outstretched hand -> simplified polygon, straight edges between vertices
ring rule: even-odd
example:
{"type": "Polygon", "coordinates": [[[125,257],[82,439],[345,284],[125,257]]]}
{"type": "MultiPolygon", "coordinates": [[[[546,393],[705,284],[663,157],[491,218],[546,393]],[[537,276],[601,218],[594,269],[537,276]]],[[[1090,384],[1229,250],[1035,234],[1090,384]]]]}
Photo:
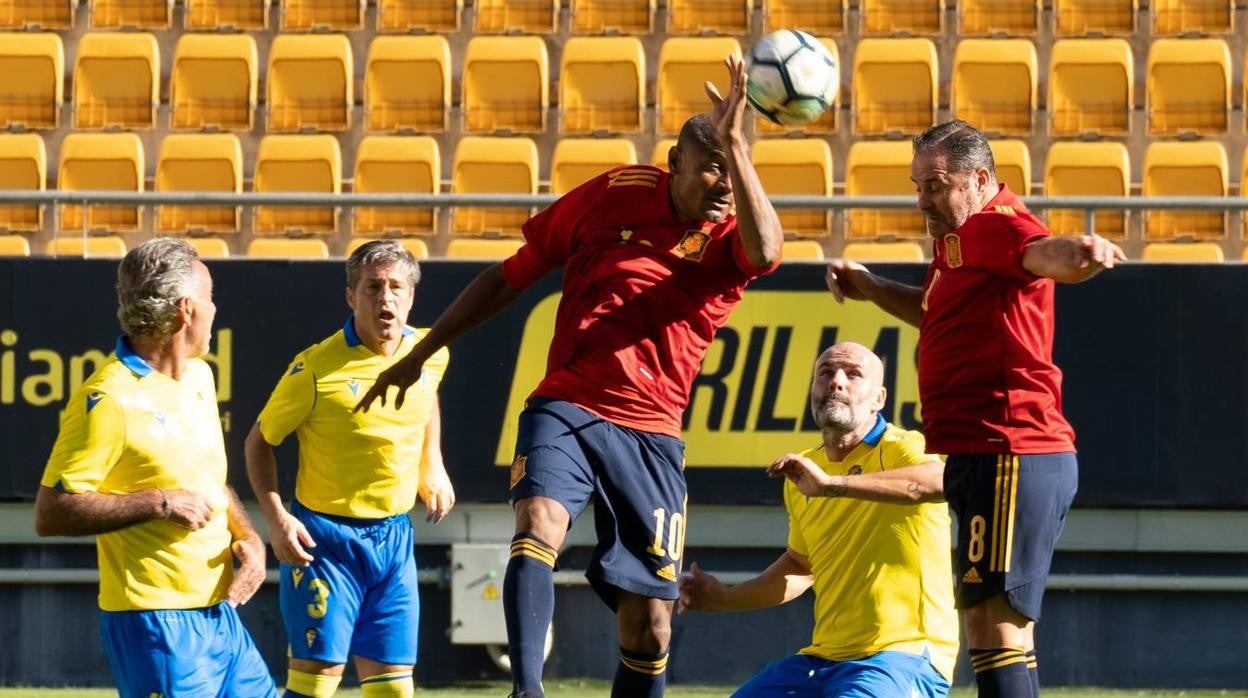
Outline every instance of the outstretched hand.
{"type": "Polygon", "coordinates": [[[1080,268],[1086,268],[1092,265],[1096,265],[1103,269],[1112,269],[1117,262],[1124,262],[1128,259],[1121,248],[1115,244],[1096,234],[1091,234],[1079,237],[1080,268]]]}
{"type": "Polygon", "coordinates": [[[871,275],[868,269],[860,263],[843,259],[833,259],[827,266],[825,279],[827,287],[837,302],[843,302],[847,299],[858,300],[864,300],[868,298],[865,288],[871,275]]]}
{"type": "Polygon", "coordinates": [[[827,496],[832,493],[828,490],[834,483],[833,477],[829,475],[812,460],[798,454],[790,453],[777,458],[767,470],[768,475],[774,478],[783,477],[794,483],[798,490],[807,497],[827,496]]]}
{"type": "Polygon", "coordinates": [[[729,72],[729,92],[726,98],[722,96],[715,85],[709,81],[705,82],[704,88],[712,103],[711,118],[722,141],[727,142],[744,139],[743,130],[745,121],[746,93],[748,79],[742,58],[734,54],[724,60],[729,72]]]}
{"type": "Polygon", "coordinates": [[[398,388],[394,403],[395,408],[399,409],[403,406],[407,389],[418,381],[422,373],[423,362],[419,361],[410,354],[395,363],[389,368],[381,372],[374,383],[359,401],[352,412],[368,411],[375,400],[379,400],[382,407],[386,406],[388,389],[393,386],[398,388]]]}
{"type": "Polygon", "coordinates": [[[701,570],[697,562],[693,562],[688,570],[680,576],[678,584],[678,597],[676,608],[678,614],[683,615],[690,611],[714,612],[721,610],[721,602],[725,587],[715,576],[701,570]]]}

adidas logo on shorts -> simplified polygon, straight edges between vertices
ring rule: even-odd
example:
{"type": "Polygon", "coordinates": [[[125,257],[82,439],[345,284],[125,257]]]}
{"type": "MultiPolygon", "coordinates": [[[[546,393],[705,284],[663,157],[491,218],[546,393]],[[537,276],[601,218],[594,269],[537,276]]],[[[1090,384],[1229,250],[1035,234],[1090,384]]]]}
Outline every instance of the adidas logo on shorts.
{"type": "Polygon", "coordinates": [[[982,578],[974,566],[963,575],[961,582],[965,584],[976,583],[982,583],[982,578]]]}

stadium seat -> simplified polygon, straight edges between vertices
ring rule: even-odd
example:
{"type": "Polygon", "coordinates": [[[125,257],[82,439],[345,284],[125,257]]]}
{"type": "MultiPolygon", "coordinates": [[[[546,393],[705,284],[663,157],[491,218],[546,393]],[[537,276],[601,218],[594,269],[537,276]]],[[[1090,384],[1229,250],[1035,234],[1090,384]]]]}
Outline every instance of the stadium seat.
{"type": "Polygon", "coordinates": [[[1031,194],[1031,162],[1030,151],[1025,141],[1019,140],[993,140],[989,142],[993,154],[998,181],[1006,184],[1010,191],[1023,196],[1031,194]]]}
{"type": "Polygon", "coordinates": [[[377,31],[385,33],[407,33],[415,30],[430,32],[450,33],[459,31],[463,0],[377,0],[376,21],[377,31]]]}
{"type": "MultiPolygon", "coordinates": [[[[1248,147],[1246,147],[1242,160],[1241,176],[1239,182],[1239,194],[1241,197],[1248,198],[1248,147]]],[[[1244,239],[1248,240],[1248,212],[1241,212],[1241,217],[1243,221],[1243,235],[1244,239]]]]}
{"type": "Polygon", "coordinates": [[[112,127],[128,129],[148,129],[154,127],[157,109],[160,101],[160,62],[158,45],[153,35],[145,33],[88,32],[79,37],[73,76],[74,126],[79,129],[112,127]]]}
{"type": "Polygon", "coordinates": [[[464,129],[470,132],[485,132],[508,131],[520,133],[544,132],[549,101],[549,62],[546,44],[540,37],[530,36],[508,37],[475,37],[469,41],[465,54],[462,78],[463,92],[461,107],[464,113],[464,129]]]}
{"type": "Polygon", "coordinates": [[[169,29],[173,6],[173,0],[90,0],[90,26],[91,30],[132,28],[151,29],[169,29]]]}
{"type": "Polygon", "coordinates": [[[184,20],[185,28],[193,30],[264,30],[268,25],[270,0],[186,0],[184,20]]]}
{"type": "MultiPolygon", "coordinates": [[[[42,191],[46,189],[47,155],[43,138],[36,134],[0,134],[0,190],[35,190],[42,191]]],[[[0,210],[0,229],[7,231],[38,232],[42,227],[42,207],[31,205],[1,205],[0,210]]]]}
{"type": "Polygon", "coordinates": [[[59,257],[104,258],[123,258],[128,250],[123,238],[111,235],[103,236],[92,236],[84,238],[80,236],[64,236],[55,238],[49,241],[46,248],[46,254],[59,257]]]}
{"type": "MultiPolygon", "coordinates": [[[[255,192],[315,192],[336,194],[341,191],[342,169],[341,153],[337,140],[330,135],[303,135],[291,136],[269,135],[261,140],[256,158],[253,186],[255,192]]],[[[338,226],[338,210],[331,207],[317,207],[261,206],[256,208],[255,232],[260,235],[279,235],[287,233],[334,234],[338,226]]]]}
{"type": "Polygon", "coordinates": [[[651,164],[664,169],[668,169],[668,157],[670,149],[676,145],[676,138],[668,138],[657,141],[654,146],[652,151],[651,164]]]}
{"type": "Polygon", "coordinates": [[[77,7],[80,0],[0,0],[0,28],[9,29],[39,28],[47,30],[67,30],[74,27],[77,7]]]}
{"type": "Polygon", "coordinates": [[[1131,45],[1124,39],[1063,39],[1053,43],[1048,80],[1048,107],[1050,118],[1050,134],[1054,136],[1125,136],[1130,132],[1134,73],[1131,45]]]}
{"type": "Polygon", "coordinates": [[[743,36],[749,33],[749,21],[753,4],[752,0],[667,0],[667,35],[704,35],[711,34],[743,36]]]}
{"type": "Polygon", "coordinates": [[[1228,34],[1232,32],[1235,7],[1235,0],[1149,0],[1153,36],[1168,36],[1190,34],[1228,34]]]}
{"type": "Polygon", "coordinates": [[[916,134],[934,123],[939,95],[937,54],[935,46],[929,39],[864,39],[859,41],[855,51],[852,87],[852,105],[854,117],[854,133],[859,135],[916,134]]]}
{"type": "MultiPolygon", "coordinates": [[[[770,139],[757,141],[752,149],[752,161],[765,191],[771,196],[788,195],[832,196],[833,191],[833,161],[831,148],[825,139],[770,139]]],[[[824,237],[830,233],[830,217],[828,209],[781,209],[778,213],[784,233],[802,237],[824,237]]]]}
{"type": "Polygon", "coordinates": [[[945,0],[859,0],[860,33],[864,36],[889,36],[906,34],[919,35],[938,35],[943,33],[945,6],[945,0]]]}
{"type": "MultiPolygon", "coordinates": [[[[360,193],[414,193],[435,194],[441,191],[441,158],[437,141],[428,136],[370,136],[361,140],[357,148],[353,185],[354,191],[360,193]]],[[[437,228],[436,210],[431,208],[395,207],[361,207],[356,209],[353,221],[353,233],[358,236],[403,235],[433,235],[437,228]]]]}
{"type": "Polygon", "coordinates": [[[447,40],[441,36],[380,36],[373,39],[370,45],[364,77],[365,126],[370,131],[404,131],[442,133],[447,129],[451,102],[451,53],[447,40]]]}
{"type": "Polygon", "coordinates": [[[0,74],[5,75],[4,86],[0,90],[0,128],[54,128],[58,125],[60,108],[63,101],[64,49],[61,38],[56,33],[42,33],[0,34],[0,74]]]}
{"type": "Polygon", "coordinates": [[[206,259],[222,259],[231,257],[228,243],[224,239],[212,237],[191,237],[185,239],[196,252],[199,257],[206,259]]]}
{"type": "Polygon", "coordinates": [[[802,239],[796,240],[787,240],[783,242],[781,258],[785,262],[807,261],[820,262],[826,258],[821,241],[816,240],[802,239]]]}
{"type": "Polygon", "coordinates": [[[564,194],[597,175],[617,166],[637,163],[637,154],[633,143],[626,139],[563,139],[556,144],[552,158],[550,176],[550,192],[556,194],[564,194]]]}
{"type": "Polygon", "coordinates": [[[1153,263],[1222,263],[1224,259],[1224,253],[1220,244],[1208,242],[1196,242],[1162,243],[1154,242],[1145,245],[1141,257],[1141,261],[1153,263]]]}
{"type": "MultiPolygon", "coordinates": [[[[142,143],[135,133],[71,133],[64,138],[60,146],[57,188],[66,191],[100,191],[104,190],[142,192],[145,187],[145,158],[142,143]]],[[[103,230],[111,232],[134,232],[139,229],[141,218],[138,206],[91,205],[84,217],[82,207],[77,205],[61,205],[60,230],[76,232],[103,230]]]]}
{"type": "Polygon", "coordinates": [[[1059,36],[1083,36],[1090,35],[1115,36],[1130,36],[1135,33],[1136,17],[1138,10],[1138,0],[1053,0],[1053,13],[1055,21],[1055,33],[1059,36]]]}
{"type": "Polygon", "coordinates": [[[557,31],[559,0],[475,0],[473,29],[477,33],[506,33],[551,34],[557,31]]]}
{"type": "MultiPolygon", "coordinates": [[[[914,195],[914,184],[910,181],[911,143],[904,141],[858,141],[851,146],[847,158],[845,181],[845,195],[850,196],[877,195],[914,195]]],[[[917,238],[926,238],[925,220],[917,211],[857,209],[847,212],[847,239],[871,239],[891,236],[917,238]]]]}
{"type": "MultiPolygon", "coordinates": [[[[1229,195],[1229,170],[1227,153],[1221,143],[1210,141],[1195,142],[1152,142],[1146,150],[1142,181],[1142,195],[1147,196],[1209,196],[1220,197],[1229,195]]],[[[1225,234],[1225,214],[1221,212],[1175,211],[1147,211],[1145,215],[1145,238],[1149,240],[1168,240],[1180,237],[1189,237],[1197,239],[1221,239],[1225,234]]]]}
{"type": "Polygon", "coordinates": [[[644,50],[641,41],[634,37],[573,37],[564,42],[561,60],[559,87],[560,132],[570,134],[585,134],[599,132],[637,133],[643,130],[643,117],[646,107],[646,74],[644,50]]]}
{"type": "Polygon", "coordinates": [[[18,235],[0,235],[0,257],[25,257],[30,256],[31,250],[29,242],[25,237],[18,235]]]}
{"type": "Polygon", "coordinates": [[[1175,135],[1186,134],[1219,135],[1227,132],[1231,102],[1232,67],[1228,45],[1222,38],[1204,39],[1156,39],[1150,46],[1148,61],[1147,96],[1148,130],[1151,135],[1175,135]]]}
{"type": "Polygon", "coordinates": [[[840,256],[845,259],[863,263],[912,262],[925,262],[925,254],[921,244],[914,242],[890,242],[884,243],[874,242],[855,242],[846,244],[840,256]]]}
{"type": "Polygon", "coordinates": [[[328,30],[349,31],[363,28],[366,0],[281,0],[281,31],[299,31],[328,30]]]}
{"type": "MultiPolygon", "coordinates": [[[[536,194],[538,190],[538,154],[535,144],[527,138],[469,137],[460,138],[455,154],[452,175],[452,190],[457,193],[493,193],[536,194]]],[[[529,208],[489,208],[461,207],[453,210],[451,231],[458,235],[476,235],[495,233],[505,236],[520,236],[520,227],[532,213],[529,208]]]]}
{"type": "Polygon", "coordinates": [[[571,20],[571,30],[573,34],[600,34],[609,33],[634,35],[653,33],[656,0],[570,0],[571,20]]]}
{"type": "MultiPolygon", "coordinates": [[[[1120,142],[1055,142],[1049,148],[1045,163],[1044,183],[1046,196],[1128,196],[1130,192],[1130,162],[1127,147],[1120,142]]],[[[1086,232],[1085,215],[1084,211],[1055,209],[1047,211],[1047,223],[1052,232],[1059,235],[1080,235],[1086,232]]],[[[1123,211],[1103,210],[1095,212],[1094,227],[1097,233],[1107,238],[1121,240],[1127,236],[1126,215],[1123,211]]]]}
{"type": "Polygon", "coordinates": [[[171,126],[176,129],[213,129],[249,131],[253,128],[258,94],[258,60],[255,40],[247,34],[188,34],[179,39],[175,49],[170,82],[171,126]]]}
{"type": "Polygon", "coordinates": [[[518,239],[455,238],[449,241],[445,256],[450,259],[500,260],[511,256],[523,245],[523,241],[518,239]]]}
{"type": "MultiPolygon", "coordinates": [[[[763,136],[785,134],[831,134],[837,132],[837,119],[840,101],[839,95],[836,104],[813,122],[797,125],[782,125],[773,123],[761,117],[755,117],[756,134],[763,136]]],[[[840,64],[839,50],[834,39],[823,37],[818,40],[828,49],[839,67],[840,64]]]]}
{"type": "Polygon", "coordinates": [[[272,42],[268,61],[267,82],[268,132],[295,132],[308,130],[341,131],[350,128],[353,85],[353,58],[350,44],[346,35],[279,35],[272,42]]]}
{"type": "MultiPolygon", "coordinates": [[[[156,192],[218,192],[241,193],[243,189],[243,157],[239,140],[234,134],[174,134],[164,137],[157,159],[155,179],[156,192]]],[[[157,217],[157,231],[161,233],[184,233],[195,231],[222,233],[239,232],[241,209],[234,206],[207,207],[203,206],[160,206],[157,217]]]]}
{"type": "Polygon", "coordinates": [[[960,36],[987,36],[994,35],[1033,36],[1037,34],[1042,13],[1042,0],[960,0],[957,5],[959,27],[958,32],[960,36]]]}
{"type": "MultiPolygon", "coordinates": [[[[401,238],[396,240],[417,259],[420,260],[428,259],[430,256],[428,245],[425,240],[417,238],[401,238]]],[[[349,240],[345,253],[347,257],[353,253],[361,246],[371,241],[378,239],[374,237],[354,237],[349,240]]]]}
{"type": "Polygon", "coordinates": [[[849,0],[770,0],[765,6],[765,34],[783,29],[798,29],[818,37],[837,36],[845,34],[849,0]]]}
{"type": "Polygon", "coordinates": [[[694,114],[706,111],[710,108],[710,102],[705,92],[704,83],[709,80],[714,83],[721,93],[726,95],[728,75],[724,65],[725,58],[729,55],[741,56],[741,48],[736,39],[725,37],[679,37],[665,40],[660,48],[657,83],[656,105],[657,121],[656,134],[662,136],[677,134],[687,119],[694,114]]]}
{"type": "Polygon", "coordinates": [[[329,255],[328,247],[323,240],[304,238],[257,238],[250,241],[246,253],[248,257],[262,259],[327,259],[329,255]]]}
{"type": "Polygon", "coordinates": [[[1015,136],[1027,136],[1032,132],[1034,115],[1038,104],[1038,61],[1035,47],[1029,39],[967,39],[958,43],[954,58],[952,93],[956,117],[971,122],[984,132],[1015,136]]]}

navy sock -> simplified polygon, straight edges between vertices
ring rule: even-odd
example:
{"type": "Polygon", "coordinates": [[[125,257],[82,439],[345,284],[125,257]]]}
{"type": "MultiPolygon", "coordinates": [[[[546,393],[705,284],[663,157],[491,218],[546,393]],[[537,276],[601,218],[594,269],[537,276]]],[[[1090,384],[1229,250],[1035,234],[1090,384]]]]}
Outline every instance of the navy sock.
{"type": "Polygon", "coordinates": [[[975,675],[979,698],[1032,698],[1032,684],[1026,656],[1021,650],[1010,648],[996,648],[992,649],[971,649],[970,654],[975,675]]]}
{"type": "Polygon", "coordinates": [[[557,552],[543,541],[529,534],[518,534],[513,539],[503,589],[503,598],[514,691],[518,694],[526,691],[535,696],[543,696],[541,684],[545,640],[553,615],[555,598],[553,575],[557,552]]]}
{"type": "Polygon", "coordinates": [[[1031,682],[1033,698],[1039,698],[1040,692],[1040,687],[1038,675],[1038,664],[1036,651],[1033,649],[1025,653],[1029,673],[1031,682]]]}
{"type": "Polygon", "coordinates": [[[662,698],[664,691],[668,653],[652,654],[636,652],[620,648],[620,663],[617,669],[611,694],[612,698],[662,698]]]}

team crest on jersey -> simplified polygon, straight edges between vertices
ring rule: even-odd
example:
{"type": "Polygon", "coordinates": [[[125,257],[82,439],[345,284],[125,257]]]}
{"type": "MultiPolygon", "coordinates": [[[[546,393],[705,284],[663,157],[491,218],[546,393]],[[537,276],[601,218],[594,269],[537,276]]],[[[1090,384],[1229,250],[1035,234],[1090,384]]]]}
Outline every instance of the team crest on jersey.
{"type": "Polygon", "coordinates": [[[848,470],[847,475],[860,475],[863,470],[861,465],[854,465],[848,470]]]}
{"type": "Polygon", "coordinates": [[[944,239],[947,263],[950,268],[955,268],[959,267],[963,264],[963,260],[959,236],[955,234],[947,234],[944,239]]]}
{"type": "Polygon", "coordinates": [[[308,628],[305,632],[305,641],[309,649],[311,649],[315,642],[318,634],[316,629],[312,628],[308,628]]]}
{"type": "Polygon", "coordinates": [[[527,457],[522,455],[515,458],[511,466],[510,473],[510,483],[509,488],[513,489],[525,476],[526,472],[527,457]]]}
{"type": "Polygon", "coordinates": [[[697,262],[701,261],[710,240],[710,235],[702,230],[690,230],[685,232],[677,246],[672,249],[672,253],[681,258],[697,262]]]}

